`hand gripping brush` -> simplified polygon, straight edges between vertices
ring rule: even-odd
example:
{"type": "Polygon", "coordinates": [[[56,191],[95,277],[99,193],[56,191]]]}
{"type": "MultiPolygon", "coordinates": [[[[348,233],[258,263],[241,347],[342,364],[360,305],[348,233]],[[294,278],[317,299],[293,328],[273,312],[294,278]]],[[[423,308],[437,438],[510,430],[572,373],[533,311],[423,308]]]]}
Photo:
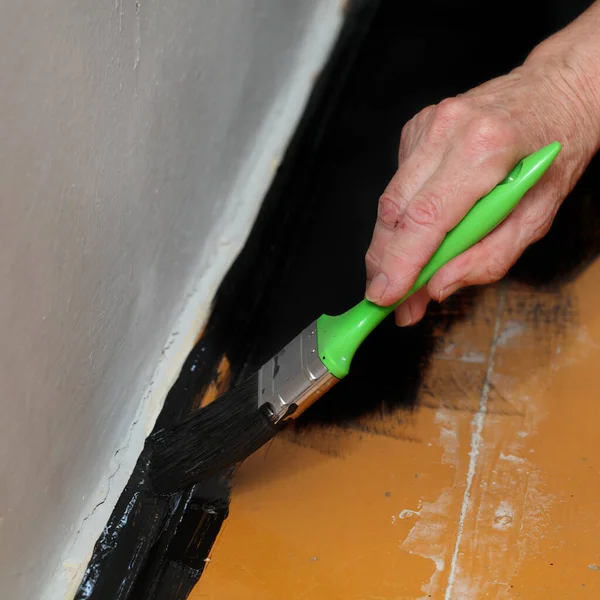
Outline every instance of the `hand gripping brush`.
{"type": "Polygon", "coordinates": [[[149,476],[157,493],[170,493],[187,487],[244,459],[272,438],[288,420],[295,419],[341,379],[347,376],[355,352],[375,327],[403,301],[426,284],[441,267],[485,237],[508,216],[528,190],[536,184],[561,150],[560,143],[554,142],[520,161],[507,177],[488,194],[479,200],[457,226],[449,232],[406,296],[392,306],[382,307],[365,300],[339,316],[322,315],[305,329],[242,385],[234,388],[172,428],[155,432],[149,438],[152,455],[149,476]]]}

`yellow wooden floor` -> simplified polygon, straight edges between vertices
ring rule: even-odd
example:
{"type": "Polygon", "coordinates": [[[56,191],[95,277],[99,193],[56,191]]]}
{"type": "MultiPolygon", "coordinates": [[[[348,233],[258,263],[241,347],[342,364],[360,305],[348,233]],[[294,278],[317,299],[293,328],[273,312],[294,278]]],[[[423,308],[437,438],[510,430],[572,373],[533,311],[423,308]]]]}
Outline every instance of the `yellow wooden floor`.
{"type": "Polygon", "coordinates": [[[373,434],[332,428],[308,430],[300,441],[287,431],[244,463],[234,481],[230,514],[214,546],[205,571],[190,597],[194,600],[359,600],[515,598],[527,599],[600,598],[600,263],[595,263],[574,282],[553,291],[538,291],[510,281],[486,288],[478,295],[474,311],[438,338],[436,352],[420,389],[417,410],[402,413],[402,423],[393,416],[371,416],[373,434]]]}

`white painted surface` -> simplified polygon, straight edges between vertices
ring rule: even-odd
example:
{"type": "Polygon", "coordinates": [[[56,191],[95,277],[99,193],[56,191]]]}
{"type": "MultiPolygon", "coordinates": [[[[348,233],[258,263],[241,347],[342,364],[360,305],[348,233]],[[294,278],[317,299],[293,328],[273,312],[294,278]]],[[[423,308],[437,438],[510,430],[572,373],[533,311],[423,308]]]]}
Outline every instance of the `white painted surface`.
{"type": "Polygon", "coordinates": [[[245,239],[274,170],[302,110],[316,72],[325,60],[343,17],[338,0],[130,0],[50,0],[40,3],[4,2],[0,22],[0,418],[0,589],[3,600],[68,597],[73,594],[93,545],[129,475],[166,392],[205,317],[215,289],[245,239]]]}

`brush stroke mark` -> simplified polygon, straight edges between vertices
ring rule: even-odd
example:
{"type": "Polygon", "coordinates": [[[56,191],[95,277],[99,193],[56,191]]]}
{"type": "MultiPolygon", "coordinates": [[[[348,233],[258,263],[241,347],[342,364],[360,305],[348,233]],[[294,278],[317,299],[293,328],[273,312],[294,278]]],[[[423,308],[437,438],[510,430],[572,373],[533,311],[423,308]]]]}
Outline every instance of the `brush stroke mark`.
{"type": "Polygon", "coordinates": [[[481,393],[478,412],[474,416],[472,423],[473,428],[470,446],[470,457],[464,494],[459,516],[458,527],[454,549],[451,560],[446,590],[444,596],[444,600],[452,600],[452,591],[457,573],[457,562],[465,524],[465,520],[471,504],[471,490],[479,459],[482,443],[482,433],[487,411],[488,398],[490,390],[490,382],[494,371],[496,352],[498,346],[501,320],[506,300],[506,283],[501,288],[492,342],[490,347],[487,370],[481,393]]]}

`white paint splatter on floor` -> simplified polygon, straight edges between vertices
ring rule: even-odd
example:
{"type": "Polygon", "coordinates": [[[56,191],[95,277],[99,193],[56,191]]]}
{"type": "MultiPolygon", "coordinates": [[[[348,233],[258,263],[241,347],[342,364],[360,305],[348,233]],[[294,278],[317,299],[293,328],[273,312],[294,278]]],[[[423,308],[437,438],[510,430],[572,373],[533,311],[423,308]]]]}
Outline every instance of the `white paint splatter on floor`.
{"type": "Polygon", "coordinates": [[[479,458],[482,442],[482,433],[487,411],[487,405],[490,388],[491,377],[494,367],[497,348],[500,341],[500,324],[506,298],[506,290],[503,289],[500,296],[488,362],[488,367],[480,398],[479,408],[472,421],[472,434],[470,446],[470,457],[464,494],[460,512],[455,546],[450,565],[450,569],[444,600],[452,600],[452,590],[457,574],[457,564],[466,517],[470,507],[471,499],[471,490],[479,458]]]}
{"type": "Polygon", "coordinates": [[[494,520],[492,526],[494,529],[501,530],[506,530],[512,527],[513,523],[514,513],[514,509],[506,499],[500,502],[494,514],[494,520]]]}
{"type": "Polygon", "coordinates": [[[452,489],[447,489],[434,503],[424,503],[419,513],[419,518],[400,547],[403,551],[432,560],[436,568],[430,580],[421,587],[425,598],[439,587],[439,578],[445,567],[445,546],[447,517],[452,499],[452,489]]]}

